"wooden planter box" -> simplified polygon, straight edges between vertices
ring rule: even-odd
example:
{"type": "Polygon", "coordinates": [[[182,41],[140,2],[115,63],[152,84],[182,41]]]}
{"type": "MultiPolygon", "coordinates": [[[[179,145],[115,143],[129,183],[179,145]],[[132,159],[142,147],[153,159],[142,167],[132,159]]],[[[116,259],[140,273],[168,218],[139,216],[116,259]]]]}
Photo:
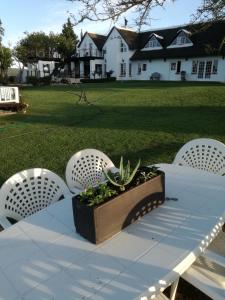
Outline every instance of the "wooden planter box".
{"type": "Polygon", "coordinates": [[[74,225],[75,223],[76,230],[79,234],[93,243],[98,244],[109,238],[123,229],[144,215],[160,205],[165,201],[165,176],[163,172],[161,174],[146,182],[121,194],[110,200],[96,207],[89,207],[77,200],[75,195],[72,201],[73,205],[74,225]]]}

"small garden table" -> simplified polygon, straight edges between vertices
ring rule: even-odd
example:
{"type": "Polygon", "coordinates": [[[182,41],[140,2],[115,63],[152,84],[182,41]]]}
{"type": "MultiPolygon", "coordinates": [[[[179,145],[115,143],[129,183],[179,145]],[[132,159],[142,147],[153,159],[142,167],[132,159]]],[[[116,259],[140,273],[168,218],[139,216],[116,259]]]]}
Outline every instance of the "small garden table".
{"type": "Polygon", "coordinates": [[[225,178],[220,176],[189,168],[166,164],[160,164],[160,168],[166,172],[166,201],[163,205],[149,213],[136,223],[130,226],[109,240],[97,246],[81,238],[75,231],[73,219],[71,199],[65,199],[23,220],[6,230],[0,233],[0,299],[7,300],[21,299],[25,300],[88,299],[94,300],[143,299],[147,296],[152,297],[164,289],[189,267],[214,238],[220,230],[225,216],[225,178]]]}

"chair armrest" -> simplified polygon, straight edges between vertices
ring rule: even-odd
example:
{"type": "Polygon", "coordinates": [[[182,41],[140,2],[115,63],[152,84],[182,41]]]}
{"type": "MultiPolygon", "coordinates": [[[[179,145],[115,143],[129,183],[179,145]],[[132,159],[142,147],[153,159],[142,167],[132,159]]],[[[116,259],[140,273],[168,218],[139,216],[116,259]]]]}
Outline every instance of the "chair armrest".
{"type": "Polygon", "coordinates": [[[81,193],[82,192],[84,192],[84,189],[79,189],[74,187],[74,188],[70,190],[71,194],[70,192],[71,197],[75,196],[81,193]]]}
{"type": "Polygon", "coordinates": [[[0,215],[0,225],[5,229],[11,226],[12,226],[12,225],[5,216],[0,215]]]}
{"type": "Polygon", "coordinates": [[[215,263],[225,268],[225,257],[216,253],[213,251],[207,249],[203,255],[202,256],[215,263]]]}

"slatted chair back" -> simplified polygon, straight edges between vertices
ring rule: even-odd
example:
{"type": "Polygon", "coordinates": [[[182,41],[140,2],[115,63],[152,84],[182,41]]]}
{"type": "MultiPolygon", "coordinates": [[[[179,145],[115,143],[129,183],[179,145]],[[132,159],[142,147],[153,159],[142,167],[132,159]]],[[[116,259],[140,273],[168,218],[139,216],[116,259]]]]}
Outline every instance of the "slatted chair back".
{"type": "Polygon", "coordinates": [[[102,182],[106,180],[103,170],[104,169],[108,170],[115,171],[116,169],[113,163],[108,156],[107,156],[102,152],[98,150],[94,149],[85,149],[76,153],[72,156],[68,162],[66,169],[66,181],[69,188],[73,193],[79,192],[76,190],[83,190],[89,186],[95,186],[102,182]]]}
{"type": "Polygon", "coordinates": [[[2,186],[0,190],[0,214],[3,216],[12,218],[17,221],[18,221],[30,215],[35,213],[40,210],[59,200],[63,196],[69,193],[68,188],[63,180],[59,176],[49,170],[38,168],[31,169],[25,170],[14,175],[7,180],[2,186]]]}
{"type": "Polygon", "coordinates": [[[202,138],[196,139],[190,141],[183,146],[178,152],[173,162],[175,164],[192,167],[220,175],[225,175],[225,145],[217,140],[202,138]]]}

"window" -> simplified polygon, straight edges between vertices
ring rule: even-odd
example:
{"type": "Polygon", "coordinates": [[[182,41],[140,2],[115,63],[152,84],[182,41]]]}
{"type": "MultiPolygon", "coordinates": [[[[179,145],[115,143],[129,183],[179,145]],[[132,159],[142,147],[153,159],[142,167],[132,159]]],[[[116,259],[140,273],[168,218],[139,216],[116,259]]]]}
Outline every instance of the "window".
{"type": "Polygon", "coordinates": [[[47,73],[51,74],[50,73],[50,64],[43,64],[43,70],[44,74],[47,73]]]}
{"type": "Polygon", "coordinates": [[[142,74],[141,73],[142,67],[140,63],[138,63],[138,75],[142,74]]]}
{"type": "Polygon", "coordinates": [[[102,75],[102,64],[96,64],[95,67],[95,73],[99,75],[102,75]]]}
{"type": "Polygon", "coordinates": [[[213,74],[217,74],[218,70],[218,60],[217,59],[213,61],[212,75],[213,74]]]}
{"type": "Polygon", "coordinates": [[[198,78],[201,79],[203,78],[204,74],[205,65],[205,61],[200,61],[199,63],[198,78]]]}
{"type": "Polygon", "coordinates": [[[144,48],[152,48],[161,47],[161,46],[158,40],[153,36],[147,43],[144,48]]]}
{"type": "Polygon", "coordinates": [[[127,51],[127,47],[126,46],[122,41],[121,39],[120,44],[120,52],[126,52],[127,51]]]}
{"type": "Polygon", "coordinates": [[[132,65],[133,64],[129,63],[129,77],[133,76],[132,75],[132,65]]]}
{"type": "Polygon", "coordinates": [[[176,73],[179,74],[181,69],[181,61],[178,61],[177,64],[176,73]]]}
{"type": "Polygon", "coordinates": [[[210,78],[211,76],[212,62],[213,61],[207,61],[206,64],[205,74],[205,78],[210,78]]]}
{"type": "Polygon", "coordinates": [[[106,75],[107,66],[108,65],[104,64],[104,75],[106,75]]]}
{"type": "Polygon", "coordinates": [[[198,65],[198,61],[192,61],[192,74],[197,74],[198,65]]]}
{"type": "Polygon", "coordinates": [[[93,44],[91,43],[89,43],[89,55],[92,56],[92,54],[93,44]]]}
{"type": "Polygon", "coordinates": [[[126,76],[126,63],[121,63],[120,66],[120,76],[122,77],[126,76]]]}
{"type": "Polygon", "coordinates": [[[147,69],[147,64],[143,64],[142,69],[144,71],[148,70],[147,69]]]}
{"type": "Polygon", "coordinates": [[[171,63],[171,70],[176,70],[176,63],[171,63]]]}

